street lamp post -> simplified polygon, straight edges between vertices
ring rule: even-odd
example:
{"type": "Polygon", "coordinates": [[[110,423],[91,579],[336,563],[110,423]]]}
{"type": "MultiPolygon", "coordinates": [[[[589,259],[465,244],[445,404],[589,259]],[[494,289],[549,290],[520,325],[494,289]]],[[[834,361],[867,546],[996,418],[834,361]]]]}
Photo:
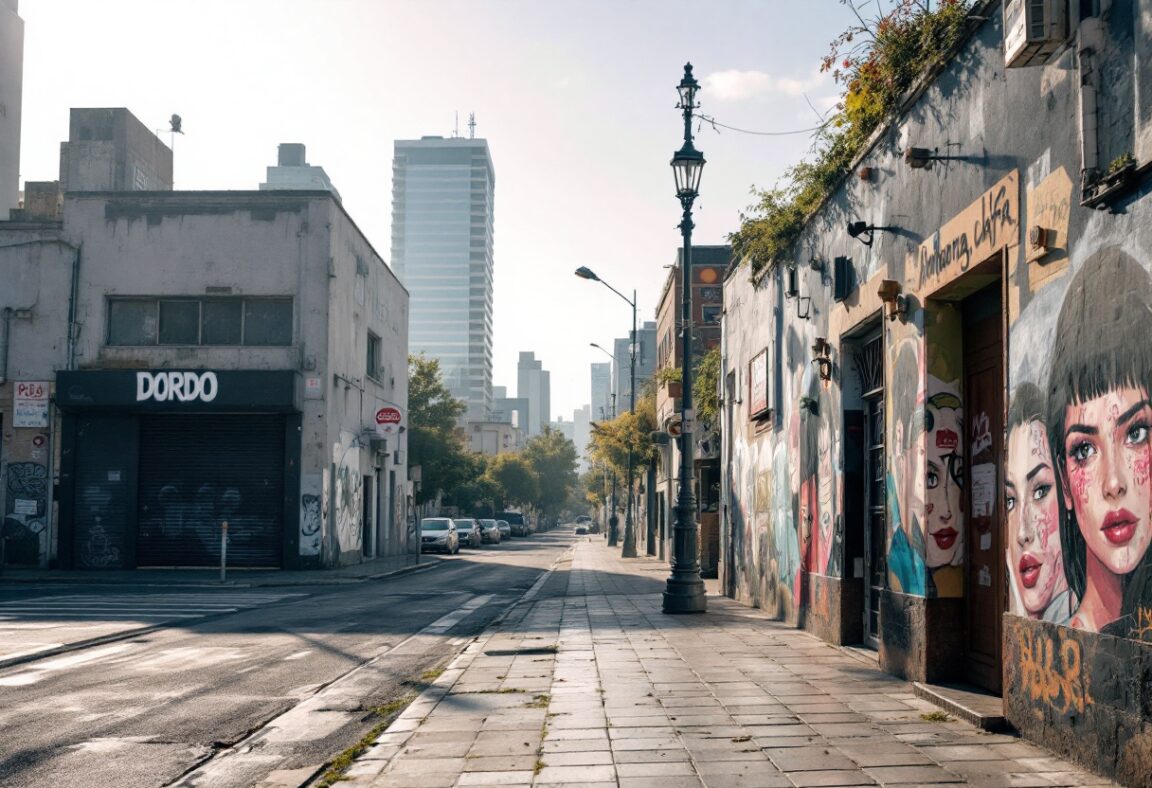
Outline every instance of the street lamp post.
{"type": "MultiPolygon", "coordinates": [[[[636,293],[634,289],[632,299],[629,299],[589,269],[583,266],[574,271],[578,277],[600,282],[626,302],[632,308],[632,333],[630,345],[630,411],[635,417],[636,393],[636,364],[637,318],[636,293]]],[[[628,489],[627,496],[624,542],[621,555],[625,558],[637,558],[635,530],[632,511],[633,495],[633,453],[630,441],[628,445],[626,484],[628,489]]]]}
{"type": "Polygon", "coordinates": [[[692,247],[691,234],[694,227],[691,214],[705,160],[702,153],[695,149],[692,140],[692,118],[698,84],[692,74],[692,65],[687,63],[678,90],[684,122],[684,143],[671,162],[675,177],[677,196],[681,203],[683,214],[680,226],[683,238],[681,335],[682,343],[682,386],[679,486],[673,531],[673,550],[671,571],[663,596],[663,613],[670,614],[705,612],[706,607],[705,589],[700,572],[695,497],[693,493],[693,447],[694,413],[692,407],[692,326],[691,295],[692,247]]]}

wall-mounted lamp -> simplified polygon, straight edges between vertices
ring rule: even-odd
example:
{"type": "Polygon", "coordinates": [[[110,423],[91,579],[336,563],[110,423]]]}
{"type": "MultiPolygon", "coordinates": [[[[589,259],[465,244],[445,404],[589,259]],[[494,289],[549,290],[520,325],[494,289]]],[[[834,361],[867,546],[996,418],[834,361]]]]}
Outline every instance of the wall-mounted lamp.
{"type": "Polygon", "coordinates": [[[1034,225],[1029,228],[1028,234],[1030,250],[1030,257],[1034,259],[1044,255],[1050,250],[1053,240],[1053,232],[1049,229],[1038,225],[1034,225]]]}
{"type": "Polygon", "coordinates": [[[861,166],[857,172],[858,177],[862,181],[871,181],[874,174],[874,169],[870,166],[861,166]]]}
{"type": "Polygon", "coordinates": [[[883,280],[880,284],[877,291],[878,295],[885,306],[885,311],[889,320],[894,320],[898,317],[903,321],[907,318],[907,295],[902,294],[902,288],[899,282],[894,280],[883,280]]]}
{"type": "Polygon", "coordinates": [[[866,246],[871,247],[874,239],[874,233],[877,231],[894,231],[895,227],[883,226],[875,226],[863,221],[856,221],[854,222],[849,222],[846,229],[849,236],[861,241],[866,246]]]}
{"type": "Polygon", "coordinates": [[[964,160],[967,157],[959,156],[938,155],[937,149],[932,149],[916,147],[907,147],[904,152],[904,160],[906,165],[913,169],[930,169],[933,162],[938,161],[964,160]]]}
{"type": "Polygon", "coordinates": [[[824,262],[817,256],[813,255],[809,261],[809,266],[812,270],[823,274],[825,267],[824,262]]]}
{"type": "Polygon", "coordinates": [[[830,353],[831,347],[826,338],[822,337],[817,337],[812,347],[814,356],[813,363],[818,364],[818,373],[820,378],[826,381],[831,379],[832,363],[830,357],[830,353]]]}

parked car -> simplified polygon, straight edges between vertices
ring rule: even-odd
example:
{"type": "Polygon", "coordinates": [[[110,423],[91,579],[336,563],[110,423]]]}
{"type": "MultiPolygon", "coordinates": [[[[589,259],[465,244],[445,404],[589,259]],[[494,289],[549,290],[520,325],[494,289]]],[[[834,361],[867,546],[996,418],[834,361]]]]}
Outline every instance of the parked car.
{"type": "Polygon", "coordinates": [[[511,526],[506,520],[499,519],[501,520],[496,520],[497,525],[501,534],[502,539],[510,539],[512,535],[511,526]]]}
{"type": "Polygon", "coordinates": [[[423,518],[420,525],[421,552],[433,550],[449,554],[459,553],[459,536],[454,522],[449,518],[423,518]]]}
{"type": "Polygon", "coordinates": [[[481,519],[479,522],[481,529],[483,543],[499,544],[501,540],[502,535],[495,519],[481,519]]]}
{"type": "Polygon", "coordinates": [[[470,547],[479,547],[483,541],[482,533],[479,522],[472,518],[460,518],[454,520],[461,544],[470,547]]]}
{"type": "Polygon", "coordinates": [[[516,512],[498,512],[495,516],[496,519],[502,519],[508,522],[513,536],[528,536],[531,532],[530,527],[523,514],[516,512]]]}
{"type": "Polygon", "coordinates": [[[590,532],[588,526],[584,524],[576,525],[575,532],[576,535],[586,535],[590,532]]]}

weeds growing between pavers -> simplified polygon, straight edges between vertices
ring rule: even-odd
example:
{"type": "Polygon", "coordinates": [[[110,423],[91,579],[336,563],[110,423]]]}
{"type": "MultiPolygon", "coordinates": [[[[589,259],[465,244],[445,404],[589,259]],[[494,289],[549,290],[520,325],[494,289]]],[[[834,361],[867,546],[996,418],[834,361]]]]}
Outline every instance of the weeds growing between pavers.
{"type": "Polygon", "coordinates": [[[345,750],[333,759],[315,786],[319,788],[327,788],[344,779],[344,775],[359,756],[372,746],[377,738],[383,734],[399,713],[416,699],[416,693],[410,693],[372,710],[372,716],[379,718],[379,722],[355,744],[345,750]]]}

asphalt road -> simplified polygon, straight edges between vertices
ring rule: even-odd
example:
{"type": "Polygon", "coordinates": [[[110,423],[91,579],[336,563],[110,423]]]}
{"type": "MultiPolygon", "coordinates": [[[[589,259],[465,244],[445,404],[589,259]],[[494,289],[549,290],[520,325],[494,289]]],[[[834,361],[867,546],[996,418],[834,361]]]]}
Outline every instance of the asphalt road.
{"type": "MultiPolygon", "coordinates": [[[[253,606],[203,620],[190,617],[139,636],[55,655],[0,671],[0,786],[75,788],[158,786],[210,786],[297,785],[336,754],[358,741],[378,720],[372,710],[424,688],[423,674],[447,663],[483,628],[529,589],[574,540],[570,528],[441,557],[430,571],[362,583],[265,589],[253,606]]],[[[91,617],[119,589],[118,611],[133,603],[162,605],[164,590],[70,586],[0,592],[0,602],[19,600],[21,608],[65,596],[91,617]],[[85,594],[101,599],[84,608],[85,594]]],[[[62,607],[57,603],[50,614],[59,619],[62,607]]]]}

